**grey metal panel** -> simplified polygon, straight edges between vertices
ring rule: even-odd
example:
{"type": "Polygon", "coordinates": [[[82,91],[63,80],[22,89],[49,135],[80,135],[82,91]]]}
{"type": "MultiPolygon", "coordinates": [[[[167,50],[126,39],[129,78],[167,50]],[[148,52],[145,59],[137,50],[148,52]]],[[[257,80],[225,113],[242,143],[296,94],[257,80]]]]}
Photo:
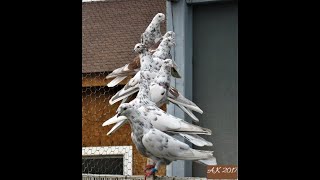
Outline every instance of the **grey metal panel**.
{"type": "MultiPolygon", "coordinates": [[[[203,115],[197,115],[200,120],[199,125],[209,128],[213,131],[213,136],[202,136],[213,143],[213,147],[198,148],[198,149],[213,150],[218,164],[233,165],[238,165],[238,19],[237,12],[238,14],[237,4],[233,2],[227,2],[223,3],[214,3],[203,5],[193,5],[193,96],[193,100],[204,111],[203,115]]],[[[193,162],[193,176],[201,177],[206,176],[206,172],[205,167],[193,162]]]]}
{"type": "MultiPolygon", "coordinates": [[[[192,99],[192,11],[191,7],[187,5],[185,1],[181,0],[177,2],[171,2],[167,1],[167,30],[173,30],[176,34],[175,39],[176,45],[173,51],[173,58],[178,65],[180,74],[183,78],[179,79],[172,78],[171,82],[171,86],[176,87],[186,98],[192,99]]],[[[167,166],[167,176],[178,176],[182,177],[191,176],[192,170],[192,161],[177,161],[167,166]]],[[[191,121],[183,111],[175,105],[169,104],[167,107],[167,112],[175,116],[186,120],[191,121]]]]}

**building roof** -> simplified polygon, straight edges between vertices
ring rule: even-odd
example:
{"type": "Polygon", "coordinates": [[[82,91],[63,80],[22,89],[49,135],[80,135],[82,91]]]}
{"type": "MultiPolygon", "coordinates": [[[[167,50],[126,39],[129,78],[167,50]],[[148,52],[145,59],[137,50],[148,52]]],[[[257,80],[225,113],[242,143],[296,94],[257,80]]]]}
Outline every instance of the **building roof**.
{"type": "MultiPolygon", "coordinates": [[[[140,35],[142,34],[153,18],[157,13],[161,12],[165,14],[166,8],[166,0],[105,0],[107,1],[85,2],[82,3],[82,73],[100,72],[111,71],[132,61],[137,54],[131,52],[133,51],[134,45],[140,41],[140,35]]],[[[164,35],[165,32],[165,23],[162,23],[161,30],[164,35]]]]}

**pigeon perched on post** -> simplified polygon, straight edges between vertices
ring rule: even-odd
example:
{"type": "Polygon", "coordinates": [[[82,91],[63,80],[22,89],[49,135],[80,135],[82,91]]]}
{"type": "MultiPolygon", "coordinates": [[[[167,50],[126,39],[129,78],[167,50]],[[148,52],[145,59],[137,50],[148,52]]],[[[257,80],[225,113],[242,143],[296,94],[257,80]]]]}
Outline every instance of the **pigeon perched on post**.
{"type": "Polygon", "coordinates": [[[131,134],[132,140],[135,145],[137,149],[142,155],[151,159],[156,163],[153,165],[146,165],[152,170],[146,173],[146,177],[147,177],[155,173],[159,168],[161,164],[169,165],[172,161],[181,160],[191,160],[195,161],[200,160],[206,160],[214,163],[211,165],[216,165],[215,157],[213,155],[213,151],[206,151],[193,149],[189,147],[186,143],[182,142],[154,127],[148,118],[141,113],[140,109],[147,108],[143,106],[139,108],[134,107],[129,103],[124,103],[119,106],[117,110],[117,116],[126,116],[129,120],[132,132],[131,134]]]}
{"type": "Polygon", "coordinates": [[[159,108],[161,106],[166,103],[171,102],[178,106],[191,117],[198,122],[198,120],[191,111],[204,112],[195,104],[186,98],[174,88],[170,86],[170,82],[171,76],[181,78],[171,55],[171,49],[175,44],[174,40],[175,32],[169,31],[162,37],[159,25],[165,20],[165,15],[159,12],[141,35],[141,42],[135,45],[134,51],[139,53],[139,56],[132,62],[124,66],[113,71],[106,78],[115,77],[107,86],[113,87],[124,79],[129,75],[134,75],[126,85],[110,99],[109,103],[112,104],[121,100],[123,101],[118,108],[115,116],[104,122],[102,126],[111,125],[109,124],[118,123],[107,133],[109,134],[115,131],[122,126],[125,122],[129,121],[131,128],[131,138],[137,149],[141,154],[153,160],[154,164],[145,166],[152,170],[146,173],[146,177],[156,172],[159,168],[161,164],[169,164],[173,161],[178,160],[191,160],[201,162],[209,165],[216,165],[216,160],[213,156],[213,151],[205,151],[193,149],[183,142],[173,137],[173,135],[180,135],[188,141],[197,146],[211,146],[213,144],[198,135],[211,135],[212,133],[210,129],[198,126],[171,115],[159,108]],[[126,103],[127,98],[137,92],[136,98],[128,103],[126,103]]]}

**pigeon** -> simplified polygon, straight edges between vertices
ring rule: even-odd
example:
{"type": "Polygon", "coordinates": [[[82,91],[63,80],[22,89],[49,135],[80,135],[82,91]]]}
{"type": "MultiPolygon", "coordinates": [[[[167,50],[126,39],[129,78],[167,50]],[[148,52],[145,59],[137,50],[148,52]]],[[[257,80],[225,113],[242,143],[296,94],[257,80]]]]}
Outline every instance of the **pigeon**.
{"type": "Polygon", "coordinates": [[[167,59],[162,61],[163,65],[161,67],[158,73],[154,79],[150,84],[150,99],[151,101],[156,103],[158,105],[156,106],[161,106],[162,104],[167,103],[167,96],[170,85],[170,80],[171,74],[170,76],[171,68],[177,65],[171,59],[167,59]]]}
{"type": "MultiPolygon", "coordinates": [[[[140,69],[140,59],[139,55],[135,57],[133,61],[127,64],[122,67],[116,69],[112,72],[106,76],[106,79],[113,78],[115,78],[106,85],[109,87],[113,87],[118,84],[128,76],[135,75],[140,69]]],[[[175,34],[173,31],[169,31],[165,33],[165,34],[161,39],[160,41],[159,41],[150,48],[149,49],[151,53],[157,53],[153,56],[161,58],[160,57],[164,59],[168,58],[172,59],[172,57],[170,53],[170,49],[168,52],[164,52],[167,56],[162,55],[160,54],[160,50],[157,51],[157,49],[164,38],[170,37],[174,38],[175,34]]],[[[171,72],[172,72],[172,76],[177,78],[181,78],[180,73],[179,75],[178,69],[174,68],[171,72]]],[[[162,49],[161,52],[163,52],[162,49]]]]}
{"type": "MultiPolygon", "coordinates": [[[[156,57],[164,60],[165,59],[170,58],[168,59],[173,59],[172,55],[171,54],[171,48],[169,48],[168,44],[160,43],[158,48],[154,50],[153,57],[154,58],[156,57]]],[[[181,78],[181,76],[177,67],[173,67],[171,73],[172,76],[176,78],[181,78]]],[[[164,38],[171,37],[174,39],[175,39],[175,33],[172,31],[168,31],[163,37],[161,40],[161,42],[164,38]]],[[[172,43],[175,45],[175,42],[172,43]]]]}
{"type": "MultiPolygon", "coordinates": [[[[150,95],[151,101],[155,102],[158,106],[160,106],[168,101],[168,97],[172,101],[178,105],[180,105],[180,103],[175,99],[180,98],[181,98],[181,100],[180,100],[185,106],[189,107],[194,110],[202,113],[202,110],[189,100],[183,99],[181,97],[180,93],[175,89],[170,87],[170,82],[171,78],[170,73],[172,69],[172,67],[176,67],[177,66],[173,60],[171,59],[167,59],[162,61],[162,65],[157,75],[151,83],[150,86],[150,95]],[[167,97],[170,90],[170,95],[171,96],[167,97]]],[[[200,121],[196,118],[195,119],[196,121],[200,121]]]]}
{"type": "MultiPolygon", "coordinates": [[[[132,140],[140,154],[153,160],[155,164],[146,166],[152,170],[145,173],[146,177],[147,177],[155,173],[159,168],[161,164],[169,165],[172,161],[181,160],[190,160],[197,161],[202,160],[210,162],[211,160],[215,166],[215,158],[213,155],[213,151],[198,150],[191,148],[185,143],[178,140],[164,132],[154,127],[154,125],[149,121],[160,121],[160,119],[156,120],[155,119],[151,120],[146,117],[141,109],[149,107],[142,106],[139,108],[134,107],[129,103],[124,103],[119,106],[117,110],[117,116],[126,116],[129,120],[132,132],[131,134],[132,140]]],[[[180,129],[177,125],[177,130],[185,131],[184,129],[180,129]]]]}
{"type": "MultiPolygon", "coordinates": [[[[166,33],[158,43],[159,44],[155,50],[151,50],[153,53],[152,57],[154,58],[156,57],[164,60],[168,58],[171,59],[173,58],[171,54],[171,48],[172,47],[168,46],[168,43],[159,43],[162,42],[162,40],[166,38],[171,37],[174,39],[175,39],[175,33],[172,31],[171,31],[166,32],[166,33]]],[[[181,76],[177,67],[173,67],[171,73],[172,76],[176,78],[181,78],[181,76]]],[[[173,44],[175,45],[175,43],[173,40],[173,44]]]]}
{"type": "MultiPolygon", "coordinates": [[[[179,92],[177,96],[173,96],[177,94],[178,93],[171,93],[173,92],[177,92],[170,87],[170,81],[171,77],[170,75],[172,68],[177,66],[173,60],[171,59],[167,59],[161,62],[163,63],[163,64],[160,69],[157,76],[155,77],[153,82],[151,82],[150,87],[150,95],[151,101],[155,102],[158,106],[159,107],[163,105],[164,103],[168,103],[168,98],[172,99],[170,100],[176,102],[177,102],[175,99],[179,98],[179,92]],[[168,91],[170,91],[170,97],[168,97],[168,91]]],[[[193,120],[198,122],[199,120],[192,112],[192,111],[185,107],[186,105],[192,108],[196,111],[201,112],[203,111],[199,108],[193,108],[198,106],[193,103],[194,102],[189,103],[189,99],[188,101],[184,100],[181,101],[184,103],[185,106],[180,104],[174,103],[178,106],[192,118],[193,120]]]]}
{"type": "MultiPolygon", "coordinates": [[[[156,103],[159,108],[161,106],[168,101],[167,98],[168,92],[170,85],[170,76],[171,68],[177,65],[171,59],[167,59],[165,60],[164,60],[160,70],[157,76],[155,77],[153,82],[151,82],[150,87],[150,99],[151,101],[156,103]]],[[[183,137],[194,144],[198,146],[212,146],[212,143],[207,141],[199,136],[197,135],[192,135],[180,133],[179,135],[183,137]]],[[[198,121],[199,121],[197,117],[195,117],[193,113],[188,109],[183,106],[179,105],[178,106],[186,112],[190,116],[194,119],[198,121]]]]}
{"type": "MultiPolygon", "coordinates": [[[[183,137],[187,140],[195,145],[200,146],[212,146],[212,143],[207,141],[201,137],[196,134],[200,134],[211,135],[211,129],[202,128],[198,126],[191,124],[179,118],[177,118],[165,112],[157,107],[156,103],[151,101],[150,93],[149,84],[146,77],[148,72],[143,70],[140,71],[141,76],[141,80],[140,82],[138,95],[135,99],[127,103],[136,108],[147,107],[141,110],[141,111],[145,118],[149,120],[154,120],[151,122],[154,127],[162,131],[165,131],[169,133],[173,133],[178,134],[183,137]]],[[[126,122],[124,117],[118,117],[114,116],[114,117],[104,122],[102,126],[111,125],[109,124],[118,123],[108,132],[107,136],[122,126],[126,122]]],[[[164,62],[172,63],[172,60],[169,59],[164,62]]]]}
{"type": "Polygon", "coordinates": [[[175,41],[174,43],[175,37],[174,39],[175,33],[171,31],[169,31],[166,33],[168,37],[166,37],[162,40],[157,49],[155,49],[152,55],[153,58],[157,57],[158,58],[163,59],[163,60],[168,58],[171,59],[172,59],[171,50],[172,46],[175,45],[175,41]]]}
{"type": "Polygon", "coordinates": [[[151,22],[147,27],[145,31],[141,34],[141,43],[145,45],[148,48],[155,44],[159,41],[161,40],[162,36],[160,29],[160,23],[164,21],[165,21],[165,16],[163,13],[159,13],[155,15],[151,22]]]}

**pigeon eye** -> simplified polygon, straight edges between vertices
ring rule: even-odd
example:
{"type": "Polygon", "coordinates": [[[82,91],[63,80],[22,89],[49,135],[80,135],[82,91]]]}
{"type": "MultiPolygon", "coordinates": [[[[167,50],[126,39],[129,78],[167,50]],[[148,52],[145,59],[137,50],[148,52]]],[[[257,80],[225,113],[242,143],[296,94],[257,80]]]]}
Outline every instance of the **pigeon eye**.
{"type": "Polygon", "coordinates": [[[124,110],[127,110],[127,107],[125,107],[124,110]]]}
{"type": "Polygon", "coordinates": [[[137,46],[137,48],[140,48],[140,46],[137,46]]]}

